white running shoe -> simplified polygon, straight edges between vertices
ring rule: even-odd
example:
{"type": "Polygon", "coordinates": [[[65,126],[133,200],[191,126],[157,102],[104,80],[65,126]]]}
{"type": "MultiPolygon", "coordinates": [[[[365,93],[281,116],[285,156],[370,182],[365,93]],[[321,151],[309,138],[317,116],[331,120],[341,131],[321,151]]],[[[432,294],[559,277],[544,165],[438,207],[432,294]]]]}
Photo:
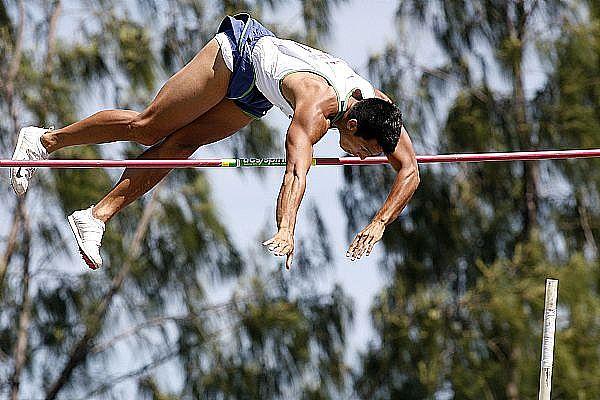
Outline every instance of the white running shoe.
{"type": "MultiPolygon", "coordinates": [[[[13,160],[42,160],[47,159],[49,155],[47,151],[40,141],[41,137],[48,129],[33,127],[25,127],[20,130],[15,150],[12,157],[13,160]]],[[[20,196],[24,195],[28,188],[29,182],[37,169],[34,167],[12,167],[10,171],[11,184],[16,194],[20,196]]]]}
{"type": "Polygon", "coordinates": [[[80,252],[84,260],[89,267],[94,270],[102,267],[102,259],[100,255],[100,249],[102,237],[105,229],[105,225],[103,221],[93,217],[92,212],[93,205],[87,209],[76,211],[68,217],[68,221],[76,239],[79,247],[80,252]]]}

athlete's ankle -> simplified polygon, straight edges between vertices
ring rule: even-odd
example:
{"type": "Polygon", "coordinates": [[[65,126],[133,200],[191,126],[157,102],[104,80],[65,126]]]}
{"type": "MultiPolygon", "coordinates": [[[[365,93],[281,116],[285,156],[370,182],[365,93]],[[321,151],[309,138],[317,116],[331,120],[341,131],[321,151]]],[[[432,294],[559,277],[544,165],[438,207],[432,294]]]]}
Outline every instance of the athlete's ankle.
{"type": "Polygon", "coordinates": [[[96,205],[92,207],[92,217],[101,221],[106,224],[112,217],[115,214],[106,210],[101,206],[97,205],[96,205]]]}
{"type": "Polygon", "coordinates": [[[46,133],[42,134],[40,138],[40,142],[47,152],[49,154],[57,150],[56,148],[57,142],[54,131],[47,131],[46,133]]]}

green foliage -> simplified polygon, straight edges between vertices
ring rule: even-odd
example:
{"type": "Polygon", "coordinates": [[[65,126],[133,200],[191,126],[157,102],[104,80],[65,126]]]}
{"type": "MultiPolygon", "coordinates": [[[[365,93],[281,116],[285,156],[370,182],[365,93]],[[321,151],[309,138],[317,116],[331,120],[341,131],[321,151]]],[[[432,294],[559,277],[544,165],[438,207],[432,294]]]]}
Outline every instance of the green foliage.
{"type": "MultiPolygon", "coordinates": [[[[310,239],[298,238],[304,257],[299,257],[293,283],[282,278],[281,270],[269,275],[249,270],[259,268],[233,243],[219,216],[207,177],[199,171],[174,171],[156,190],[121,212],[107,227],[102,246],[105,265],[101,271],[72,273],[82,267],[63,215],[96,202],[118,177],[105,169],[41,171],[26,200],[27,220],[15,218],[16,237],[10,239],[8,226],[3,244],[0,289],[0,393],[5,394],[17,387],[10,379],[16,367],[18,336],[25,337],[24,365],[17,377],[21,378],[20,395],[38,398],[120,397],[124,387],[146,398],[161,400],[202,396],[238,398],[257,392],[272,397],[334,398],[348,388],[348,368],[344,362],[346,328],[352,317],[350,303],[338,287],[330,293],[315,293],[311,280],[332,262],[324,224],[316,206],[309,213],[316,223],[310,239]],[[210,287],[225,284],[233,293],[224,306],[211,304],[210,287]],[[31,305],[31,317],[26,330],[18,327],[28,300],[31,305]],[[165,364],[180,378],[176,383],[156,369],[165,364]],[[23,292],[26,270],[30,275],[29,291],[23,292]],[[233,287],[233,278],[242,282],[233,287]]],[[[278,7],[278,1],[179,1],[137,0],[132,2],[83,0],[78,2],[0,2],[0,111],[0,149],[4,155],[11,153],[16,131],[23,124],[64,126],[81,118],[83,110],[98,102],[114,107],[143,110],[159,85],[185,63],[213,36],[222,15],[251,9],[258,19],[264,7],[278,7]],[[20,15],[26,20],[21,50],[17,53],[20,15]],[[12,79],[8,74],[13,59],[19,69],[12,79]],[[54,17],[59,29],[49,27],[54,17]]],[[[256,122],[229,143],[231,153],[247,156],[275,155],[281,135],[263,122],[256,122]]],[[[61,150],[59,158],[128,158],[140,153],[140,146],[114,146],[109,147],[89,146],[61,150]]],[[[329,19],[319,14],[338,2],[316,1],[302,5],[306,26],[313,36],[326,33],[329,19]]],[[[2,219],[9,222],[20,207],[12,196],[2,194],[6,211],[2,219]]],[[[297,37],[308,37],[308,32],[297,32],[297,37]]]]}
{"type": "MultiPolygon", "coordinates": [[[[502,399],[535,398],[538,384],[544,277],[552,276],[560,279],[558,324],[553,398],[598,398],[598,352],[598,312],[590,305],[598,300],[597,239],[599,214],[597,160],[540,163],[474,164],[421,168],[421,184],[402,219],[389,226],[384,237],[384,268],[391,281],[373,303],[372,318],[378,335],[362,358],[362,367],[356,374],[356,391],[361,398],[395,398],[428,399],[440,396],[461,399],[502,399]]],[[[418,58],[390,46],[383,55],[373,58],[369,66],[376,82],[406,107],[405,121],[418,147],[445,152],[510,151],[534,147],[567,148],[598,147],[597,107],[597,16],[592,12],[590,20],[577,20],[564,2],[475,1],[401,2],[397,16],[400,25],[415,21],[432,36],[441,53],[439,64],[419,67],[418,58]],[[550,72],[535,94],[526,94],[528,59],[537,58],[550,72]],[[545,35],[539,30],[550,26],[557,27],[557,35],[545,35]]],[[[386,194],[393,170],[345,169],[347,186],[342,195],[352,231],[373,214],[386,194]]]]}
{"type": "Polygon", "coordinates": [[[326,36],[325,34],[329,33],[329,28],[333,7],[343,2],[345,0],[334,0],[330,1],[316,0],[301,0],[302,16],[306,26],[306,32],[304,38],[303,36],[304,41],[310,45],[317,45],[321,42],[321,38],[326,36]]]}
{"type": "Polygon", "coordinates": [[[118,32],[118,45],[119,53],[117,57],[117,61],[133,90],[143,88],[151,92],[153,91],[156,79],[153,69],[153,60],[148,58],[147,54],[152,54],[152,50],[150,44],[151,38],[145,27],[126,21],[115,21],[116,26],[108,28],[118,32]]]}
{"type": "Polygon", "coordinates": [[[541,244],[519,246],[512,260],[499,259],[489,266],[480,261],[473,265],[482,273],[460,297],[447,285],[428,286],[422,285],[412,290],[400,276],[377,298],[372,312],[374,325],[383,342],[370,348],[364,359],[362,375],[357,378],[357,388],[361,398],[431,398],[443,388],[451,388],[455,398],[466,399],[495,398],[510,398],[510,385],[515,379],[519,394],[529,399],[537,395],[540,350],[541,320],[543,314],[544,278],[548,275],[559,279],[559,311],[555,350],[555,377],[552,390],[556,398],[595,398],[600,394],[595,371],[600,367],[597,352],[600,330],[598,304],[598,274],[597,266],[576,255],[563,266],[548,265],[541,244]]]}
{"type": "MultiPolygon", "coordinates": [[[[281,279],[281,275],[277,274],[264,281],[258,276],[251,279],[243,296],[236,292],[232,299],[233,307],[229,322],[235,326],[226,325],[232,332],[232,338],[224,347],[213,346],[210,353],[198,354],[187,342],[179,344],[185,352],[185,368],[191,372],[189,386],[184,395],[196,398],[298,398],[306,391],[321,398],[335,398],[335,394],[343,388],[347,368],[343,361],[345,329],[350,315],[350,303],[338,287],[329,295],[304,295],[294,300],[289,300],[289,283],[281,279]]],[[[186,341],[193,336],[194,327],[189,327],[191,332],[186,337],[186,341]]],[[[203,332],[197,332],[199,342],[203,332]]]]}

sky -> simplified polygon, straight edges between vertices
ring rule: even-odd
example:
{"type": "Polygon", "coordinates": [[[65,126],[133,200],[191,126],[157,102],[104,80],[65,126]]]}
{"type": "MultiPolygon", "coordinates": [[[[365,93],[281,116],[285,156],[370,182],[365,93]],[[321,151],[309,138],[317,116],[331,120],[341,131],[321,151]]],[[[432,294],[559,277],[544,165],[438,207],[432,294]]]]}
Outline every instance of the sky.
{"type": "MultiPolygon", "coordinates": [[[[364,349],[369,339],[373,334],[369,317],[369,308],[373,298],[386,282],[378,267],[378,261],[383,254],[377,246],[369,257],[353,262],[344,257],[349,244],[347,239],[346,218],[339,200],[339,193],[344,183],[341,167],[322,167],[312,167],[309,173],[306,192],[298,217],[296,237],[308,228],[307,205],[311,202],[316,203],[324,218],[333,255],[332,270],[323,272],[321,289],[326,289],[337,283],[342,286],[346,294],[353,299],[355,320],[349,338],[349,358],[356,362],[356,351],[364,349]]],[[[258,236],[264,229],[266,220],[272,234],[276,232],[275,217],[275,204],[284,170],[277,168],[268,168],[264,178],[257,178],[254,174],[228,169],[217,169],[207,170],[221,219],[226,224],[235,242],[244,250],[260,250],[262,240],[268,238],[258,236]],[[243,202],[240,201],[243,192],[243,202]]],[[[359,73],[367,78],[366,66],[369,56],[383,50],[386,44],[394,35],[394,14],[397,2],[385,0],[366,1],[354,0],[337,7],[333,14],[330,39],[325,43],[328,52],[347,61],[359,73]],[[357,29],[357,24],[364,28],[357,29]]],[[[329,131],[315,147],[315,157],[345,155],[338,145],[339,137],[337,131],[329,131]]],[[[280,139],[283,144],[289,119],[275,107],[267,115],[267,122],[281,131],[280,139]]],[[[217,144],[197,152],[195,157],[205,157],[208,150],[213,157],[226,157],[224,146],[217,144]]],[[[298,11],[287,8],[272,17],[287,19],[298,11]]],[[[383,166],[373,166],[368,168],[388,168],[383,166]]]]}

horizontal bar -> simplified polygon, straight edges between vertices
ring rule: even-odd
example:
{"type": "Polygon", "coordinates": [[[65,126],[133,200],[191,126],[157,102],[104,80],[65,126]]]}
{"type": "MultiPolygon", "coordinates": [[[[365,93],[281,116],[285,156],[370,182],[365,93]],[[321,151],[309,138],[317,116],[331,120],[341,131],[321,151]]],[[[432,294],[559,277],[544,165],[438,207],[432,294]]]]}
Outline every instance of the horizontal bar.
{"type": "MultiPolygon", "coordinates": [[[[15,167],[79,168],[135,168],[139,169],[164,168],[236,167],[262,167],[285,166],[286,162],[284,158],[226,158],[222,159],[151,160],[147,159],[127,160],[60,160],[56,159],[46,160],[12,160],[0,159],[0,168],[15,167]]],[[[481,153],[472,153],[437,155],[424,155],[415,157],[420,164],[430,163],[488,162],[562,159],[591,158],[600,157],[600,149],[587,149],[585,150],[563,150],[481,153]]],[[[389,162],[387,158],[381,156],[362,159],[355,157],[329,158],[314,158],[312,164],[317,166],[322,165],[336,166],[345,165],[374,165],[385,164],[389,162]]]]}

